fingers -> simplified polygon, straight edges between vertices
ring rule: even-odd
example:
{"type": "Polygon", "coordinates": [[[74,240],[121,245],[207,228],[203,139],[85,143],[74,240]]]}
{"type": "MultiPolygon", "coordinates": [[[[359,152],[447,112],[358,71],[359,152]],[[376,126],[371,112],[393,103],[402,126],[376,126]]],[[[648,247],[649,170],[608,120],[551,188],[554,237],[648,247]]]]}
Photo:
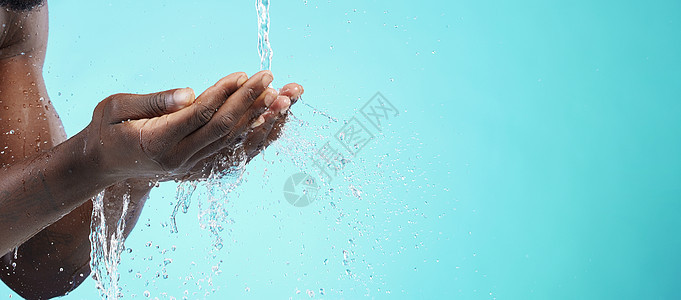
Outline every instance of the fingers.
{"type": "Polygon", "coordinates": [[[287,111],[277,118],[276,122],[272,125],[272,127],[264,141],[264,145],[261,146],[262,149],[266,148],[280,137],[288,117],[288,109],[287,111]]]}
{"type": "Polygon", "coordinates": [[[258,154],[260,151],[264,149],[267,143],[267,138],[277,123],[283,122],[283,117],[288,110],[291,104],[291,100],[286,96],[279,96],[267,112],[262,115],[263,120],[263,124],[254,128],[252,132],[248,134],[244,143],[245,150],[249,158],[251,158],[258,154]]]}
{"type": "Polygon", "coordinates": [[[178,146],[185,151],[192,151],[197,152],[206,147],[219,140],[233,138],[239,135],[247,129],[249,125],[273,103],[276,96],[276,91],[268,88],[273,79],[270,71],[261,71],[246,81],[243,86],[227,98],[227,101],[218,110],[206,124],[185,138],[178,146]]]}
{"type": "MultiPolygon", "coordinates": [[[[240,139],[243,139],[251,133],[247,133],[250,125],[250,128],[256,127],[252,125],[259,122],[257,118],[255,121],[242,121],[242,125],[239,126],[244,128],[240,134],[231,135],[227,135],[217,140],[195,153],[188,162],[188,164],[197,163],[206,158],[214,154],[223,150],[231,151],[235,149],[234,145],[239,144],[240,139]]],[[[276,90],[269,88],[255,101],[255,103],[266,102],[275,102],[276,94],[276,90]]],[[[244,120],[248,119],[244,115],[244,120]]]]}
{"type": "Polygon", "coordinates": [[[270,129],[268,130],[267,135],[263,140],[263,142],[256,151],[253,155],[257,155],[259,151],[267,147],[281,136],[282,131],[287,120],[289,110],[290,106],[296,103],[300,98],[304,92],[304,90],[302,86],[296,83],[289,83],[283,87],[280,91],[280,95],[285,96],[289,98],[289,102],[285,102],[281,103],[282,107],[279,110],[280,114],[272,124],[270,129]],[[285,109],[283,107],[284,105],[285,109]]]}
{"type": "MultiPolygon", "coordinates": [[[[219,152],[229,156],[233,156],[235,151],[245,151],[246,156],[250,159],[257,155],[260,151],[273,142],[280,136],[287,117],[290,106],[303,94],[303,87],[295,83],[291,83],[286,85],[282,88],[280,93],[265,112],[252,122],[247,123],[252,130],[246,134],[242,134],[231,136],[226,136],[214,142],[197,152],[192,158],[186,162],[190,165],[203,165],[206,159],[219,152]]],[[[276,95],[276,91],[269,89],[263,94],[272,94],[276,95]]],[[[254,101],[258,103],[260,99],[254,101]]],[[[244,120],[249,120],[249,118],[244,118],[244,120]]]]}
{"type": "Polygon", "coordinates": [[[140,95],[136,94],[117,94],[110,97],[109,106],[110,111],[106,113],[110,116],[110,123],[117,123],[128,120],[133,120],[157,117],[175,112],[191,104],[194,100],[194,91],[190,88],[184,88],[182,89],[174,89],[156,93],[140,95]]]}
{"type": "Polygon", "coordinates": [[[280,89],[280,95],[286,96],[290,98],[292,104],[296,103],[297,100],[301,97],[304,92],[304,90],[302,86],[296,83],[289,83],[280,89]]]}
{"type": "Polygon", "coordinates": [[[238,72],[229,75],[221,79],[214,85],[210,87],[205,91],[187,108],[168,115],[166,120],[163,121],[168,124],[167,128],[178,128],[179,130],[173,133],[181,139],[184,138],[208,123],[212,119],[214,115],[230,96],[234,94],[238,89],[244,85],[248,78],[246,74],[242,72],[238,72]]]}
{"type": "MultiPolygon", "coordinates": [[[[290,106],[303,94],[303,87],[295,83],[291,83],[284,86],[280,91],[279,95],[266,112],[261,115],[258,119],[251,124],[252,131],[245,136],[242,146],[250,160],[280,136],[283,129],[290,106]]],[[[236,138],[230,138],[221,140],[212,144],[198,153],[192,159],[198,163],[204,158],[227,147],[234,145],[236,142],[236,138]]]]}
{"type": "Polygon", "coordinates": [[[181,146],[181,142],[211,120],[213,116],[228,98],[246,82],[247,78],[246,73],[235,73],[225,77],[209,88],[203,93],[189,106],[176,112],[158,117],[140,121],[130,125],[139,135],[140,145],[146,154],[150,157],[165,170],[174,170],[180,168],[193,155],[196,150],[191,148],[181,146]]]}
{"type": "Polygon", "coordinates": [[[243,149],[246,153],[246,156],[249,160],[256,156],[278,137],[285,122],[288,111],[292,101],[286,96],[282,96],[280,95],[266,113],[262,116],[264,120],[263,124],[254,128],[246,137],[243,143],[243,149]],[[272,135],[273,130],[278,133],[276,135],[272,135]]]}

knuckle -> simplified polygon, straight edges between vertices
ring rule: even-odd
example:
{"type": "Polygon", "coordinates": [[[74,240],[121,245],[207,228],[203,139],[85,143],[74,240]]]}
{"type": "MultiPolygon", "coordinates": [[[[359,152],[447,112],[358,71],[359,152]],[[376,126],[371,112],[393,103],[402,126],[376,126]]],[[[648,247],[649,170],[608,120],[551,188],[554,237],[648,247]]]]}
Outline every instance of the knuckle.
{"type": "Polygon", "coordinates": [[[230,133],[232,131],[237,120],[235,116],[234,115],[230,113],[226,113],[226,114],[221,115],[217,121],[216,126],[216,134],[220,136],[230,133]]]}
{"type": "Polygon", "coordinates": [[[127,95],[125,94],[114,94],[109,96],[100,102],[99,102],[94,111],[94,116],[99,114],[102,118],[106,119],[110,119],[115,118],[116,113],[121,110],[121,99],[127,95]]]}
{"type": "Polygon", "coordinates": [[[245,97],[250,101],[254,101],[258,96],[258,95],[257,91],[253,88],[251,87],[249,87],[245,89],[244,94],[245,92],[245,97]]]}
{"type": "Polygon", "coordinates": [[[226,101],[232,94],[231,90],[223,89],[222,88],[218,90],[219,98],[220,99],[222,99],[222,102],[226,101]]]}
{"type": "Polygon", "coordinates": [[[119,94],[121,93],[117,94],[114,94],[109,96],[99,103],[98,108],[101,106],[101,109],[106,110],[113,110],[117,109],[120,104],[121,98],[125,97],[125,94],[119,94]]]}
{"type": "Polygon", "coordinates": [[[238,78],[242,76],[246,76],[248,75],[244,72],[235,72],[229,75],[229,77],[233,79],[234,79],[238,78]]]}
{"type": "Polygon", "coordinates": [[[149,96],[149,98],[144,102],[145,108],[149,114],[154,115],[162,115],[166,110],[166,104],[165,93],[157,93],[149,96]]]}
{"type": "Polygon", "coordinates": [[[98,103],[94,110],[94,115],[101,114],[107,115],[104,113],[111,105],[109,99],[109,98],[106,99],[98,103]]]}
{"type": "Polygon", "coordinates": [[[195,114],[195,118],[197,123],[200,124],[204,124],[211,120],[215,110],[211,107],[203,103],[197,103],[197,110],[195,114]]]}

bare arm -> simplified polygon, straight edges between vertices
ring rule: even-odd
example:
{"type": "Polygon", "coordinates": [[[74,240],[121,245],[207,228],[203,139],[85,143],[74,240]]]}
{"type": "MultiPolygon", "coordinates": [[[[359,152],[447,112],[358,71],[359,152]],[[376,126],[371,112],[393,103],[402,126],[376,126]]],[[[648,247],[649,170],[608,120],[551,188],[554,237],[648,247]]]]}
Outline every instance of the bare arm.
{"type": "MultiPolygon", "coordinates": [[[[28,12],[16,12],[0,9],[0,20],[3,24],[0,39],[0,157],[2,179],[0,185],[0,253],[7,253],[0,261],[0,277],[13,289],[26,298],[35,298],[62,295],[76,286],[87,277],[90,247],[88,238],[91,210],[90,196],[114,181],[110,179],[97,179],[98,171],[83,159],[78,144],[84,142],[80,135],[64,143],[66,139],[60,120],[48,97],[42,77],[42,72],[47,34],[47,6],[28,12]],[[16,253],[7,249],[14,249],[20,244],[16,253]],[[69,187],[65,191],[61,186],[69,187]]],[[[134,225],[150,188],[145,180],[114,184],[107,191],[108,198],[120,197],[124,185],[126,192],[129,186],[132,195],[128,224],[134,225]]]]}
{"type": "Polygon", "coordinates": [[[252,157],[277,137],[285,120],[287,108],[302,92],[302,86],[289,84],[278,97],[276,91],[266,88],[271,80],[270,73],[262,72],[249,79],[242,73],[236,73],[222,79],[196,99],[175,103],[177,90],[145,95],[120,94],[109,97],[98,105],[90,125],[75,136],[67,140],[60,121],[48,98],[42,76],[47,34],[47,6],[29,12],[17,13],[0,10],[0,21],[6,21],[7,29],[0,34],[0,177],[0,253],[7,253],[0,261],[0,278],[15,291],[27,298],[43,298],[63,295],[81,283],[89,274],[89,229],[92,206],[89,198],[107,187],[106,203],[115,205],[126,191],[132,194],[126,237],[134,225],[149,192],[149,181],[141,178],[175,178],[200,177],[201,163],[220,151],[233,154],[230,148],[243,133],[248,133],[243,151],[252,157]],[[12,250],[19,246],[16,260],[12,250]],[[251,130],[254,121],[261,126],[251,130]],[[257,119],[266,110],[262,120],[257,119]]]}

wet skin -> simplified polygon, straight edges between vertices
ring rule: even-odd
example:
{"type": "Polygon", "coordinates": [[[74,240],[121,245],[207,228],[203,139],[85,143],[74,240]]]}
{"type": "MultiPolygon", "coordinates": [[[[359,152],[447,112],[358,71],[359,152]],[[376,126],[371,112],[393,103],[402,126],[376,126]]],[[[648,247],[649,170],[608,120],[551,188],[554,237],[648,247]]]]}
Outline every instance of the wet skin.
{"type": "Polygon", "coordinates": [[[42,74],[47,34],[47,4],[26,12],[0,10],[0,41],[0,153],[0,253],[7,253],[0,261],[0,278],[11,288],[26,299],[43,299],[63,295],[78,286],[89,274],[89,227],[92,208],[91,198],[105,188],[106,214],[119,217],[122,195],[127,192],[131,194],[125,237],[129,234],[138,218],[152,185],[157,181],[178,180],[199,180],[207,177],[205,165],[221,155],[235,162],[242,154],[249,160],[278,138],[286,121],[289,107],[303,94],[303,87],[294,83],[287,84],[279,92],[269,87],[273,75],[267,70],[249,77],[244,73],[233,73],[221,79],[197,97],[192,89],[175,89],[147,95],[115,94],[101,101],[94,111],[91,123],[75,136],[67,139],[58,115],[48,98],[42,74]],[[18,247],[16,260],[13,250],[18,247]]]}

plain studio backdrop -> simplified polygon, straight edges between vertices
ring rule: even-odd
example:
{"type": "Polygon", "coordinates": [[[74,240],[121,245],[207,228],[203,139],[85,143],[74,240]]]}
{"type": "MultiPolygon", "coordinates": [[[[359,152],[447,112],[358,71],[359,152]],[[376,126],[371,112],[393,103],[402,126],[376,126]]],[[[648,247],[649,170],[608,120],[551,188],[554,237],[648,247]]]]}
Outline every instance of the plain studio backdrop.
{"type": "MultiPolygon", "coordinates": [[[[272,1],[270,9],[275,88],[293,80],[305,86],[304,101],[295,105],[288,136],[248,165],[242,184],[222,201],[222,213],[214,216],[221,226],[222,250],[212,247],[215,236],[197,220],[199,212],[208,208],[206,191],[199,187],[187,213],[177,214],[178,233],[170,233],[170,217],[176,202],[176,183],[164,183],[154,189],[135,230],[127,241],[119,269],[123,298],[254,299],[359,299],[665,299],[678,298],[681,275],[681,154],[681,4],[677,1],[301,1],[272,1]],[[301,171],[312,172],[316,150],[337,142],[337,132],[355,118],[362,122],[362,107],[379,91],[400,113],[386,121],[361,150],[347,155],[347,164],[307,207],[296,207],[287,202],[282,191],[287,178],[301,171]]],[[[258,72],[257,21],[254,1],[70,1],[50,2],[50,34],[45,73],[48,90],[70,137],[88,124],[94,105],[112,93],[143,93],[188,86],[200,92],[230,72],[258,72]]],[[[91,278],[65,299],[93,299],[99,296],[91,278]]],[[[0,297],[19,297],[2,285],[0,297]]]]}

